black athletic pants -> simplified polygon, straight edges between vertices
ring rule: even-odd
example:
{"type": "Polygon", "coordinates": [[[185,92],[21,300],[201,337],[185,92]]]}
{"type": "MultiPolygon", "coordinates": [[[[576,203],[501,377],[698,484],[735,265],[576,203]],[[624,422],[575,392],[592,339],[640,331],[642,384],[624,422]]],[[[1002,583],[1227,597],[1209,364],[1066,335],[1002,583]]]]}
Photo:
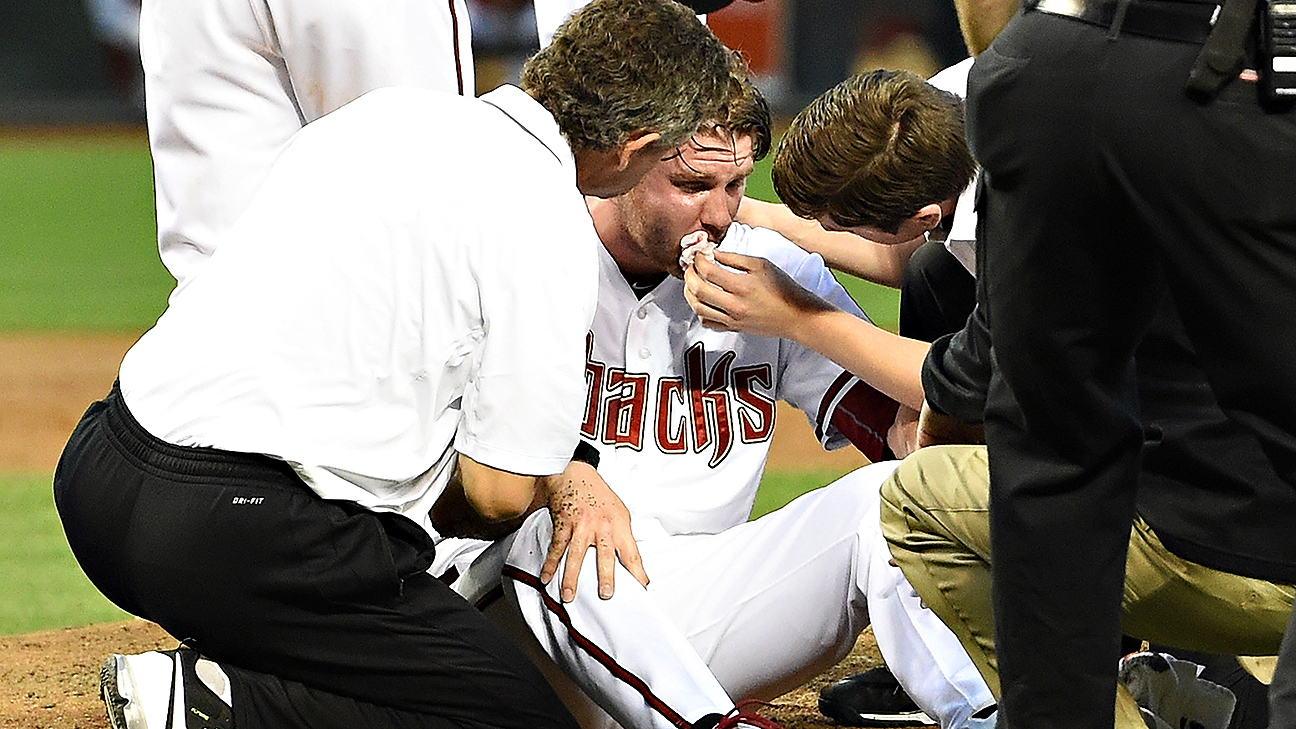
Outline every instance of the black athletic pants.
{"type": "Polygon", "coordinates": [[[539,672],[507,638],[447,586],[425,573],[434,553],[430,537],[407,518],[319,498],[285,464],[268,457],[170,445],[151,436],[131,417],[116,387],[104,401],[92,405],[69,440],[54,479],[55,500],[72,550],[92,582],[119,607],[150,620],[224,667],[232,681],[235,724],[240,729],[296,727],[354,729],[364,727],[559,727],[573,729],[578,726],[539,672]]]}

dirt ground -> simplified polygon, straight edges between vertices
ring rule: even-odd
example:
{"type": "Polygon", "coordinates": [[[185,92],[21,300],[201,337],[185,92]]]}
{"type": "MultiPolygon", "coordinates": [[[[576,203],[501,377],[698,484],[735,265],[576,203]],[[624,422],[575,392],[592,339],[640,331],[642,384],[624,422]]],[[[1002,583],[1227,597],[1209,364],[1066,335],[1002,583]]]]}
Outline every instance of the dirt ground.
{"type": "MultiPolygon", "coordinates": [[[[138,335],[31,334],[0,334],[0,472],[52,473],[63,444],[86,407],[109,391],[123,355],[138,335]]],[[[108,725],[99,698],[99,666],[110,653],[131,653],[175,646],[175,641],[154,625],[139,619],[109,624],[0,637],[0,729],[107,729],[108,725]]],[[[816,444],[805,418],[795,411],[780,410],[769,468],[784,470],[806,469],[843,473],[865,462],[856,452],[825,454],[816,444]]],[[[792,729],[819,729],[835,725],[818,714],[815,704],[818,690],[832,680],[881,664],[871,632],[865,631],[849,658],[804,688],[784,696],[763,712],[792,729]]]]}

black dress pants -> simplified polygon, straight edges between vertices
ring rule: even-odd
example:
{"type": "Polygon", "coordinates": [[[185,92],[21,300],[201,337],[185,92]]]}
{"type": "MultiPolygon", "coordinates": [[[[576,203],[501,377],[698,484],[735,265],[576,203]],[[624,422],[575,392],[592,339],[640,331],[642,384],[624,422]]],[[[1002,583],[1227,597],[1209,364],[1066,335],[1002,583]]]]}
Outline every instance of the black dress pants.
{"type": "MultiPolygon", "coordinates": [[[[1017,16],[974,65],[969,78],[969,141],[985,172],[979,220],[980,262],[996,361],[985,416],[990,462],[994,600],[1002,687],[1001,723],[1014,729],[1111,726],[1125,554],[1144,439],[1132,356],[1164,296],[1171,295],[1223,412],[1257,438],[1270,465],[1289,486],[1296,483],[1296,272],[1296,115],[1268,113],[1258,105],[1255,84],[1235,79],[1211,104],[1198,105],[1182,93],[1199,45],[1110,32],[1069,18],[1029,10],[1017,16]]],[[[1291,581],[1296,560],[1296,502],[1290,487],[1284,493],[1222,494],[1201,483],[1174,503],[1139,505],[1150,523],[1173,521],[1181,544],[1197,548],[1193,561],[1279,581],[1291,581]]]]}
{"type": "Polygon", "coordinates": [[[152,621],[220,664],[231,678],[235,724],[241,729],[264,727],[512,727],[576,727],[576,723],[540,673],[505,636],[449,588],[426,573],[434,552],[430,537],[409,519],[319,498],[284,463],[268,457],[170,445],[151,436],[131,417],[117,389],[89,409],[66,446],[55,477],[55,499],[72,551],[93,583],[121,608],[152,621]]]}

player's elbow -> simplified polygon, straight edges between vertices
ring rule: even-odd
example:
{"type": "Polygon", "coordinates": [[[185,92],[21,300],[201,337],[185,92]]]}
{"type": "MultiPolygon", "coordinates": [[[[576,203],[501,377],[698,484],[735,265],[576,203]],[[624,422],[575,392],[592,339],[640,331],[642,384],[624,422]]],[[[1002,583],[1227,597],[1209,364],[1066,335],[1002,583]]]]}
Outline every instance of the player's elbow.
{"type": "Polygon", "coordinates": [[[534,478],[529,490],[518,489],[516,493],[508,493],[494,492],[483,494],[468,493],[468,498],[474,509],[488,522],[499,522],[516,518],[524,514],[533,501],[534,491],[534,478]]]}

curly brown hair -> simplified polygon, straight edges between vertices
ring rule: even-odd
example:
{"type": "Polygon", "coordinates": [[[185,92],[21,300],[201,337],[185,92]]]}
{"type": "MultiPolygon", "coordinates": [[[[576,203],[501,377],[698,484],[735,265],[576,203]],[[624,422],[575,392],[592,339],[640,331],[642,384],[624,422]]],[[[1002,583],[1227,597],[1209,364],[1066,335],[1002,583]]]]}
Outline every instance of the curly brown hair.
{"type": "Polygon", "coordinates": [[[660,146],[674,146],[691,136],[703,120],[714,117],[724,101],[730,80],[730,52],[688,8],[672,0],[595,0],[577,11],[559,28],[551,44],[525,62],[520,85],[550,111],[571,147],[601,150],[617,147],[637,132],[660,132],[660,146]]]}
{"type": "Polygon", "coordinates": [[[797,216],[814,219],[826,216],[843,227],[872,226],[891,233],[926,205],[955,197],[970,183],[977,167],[965,140],[963,99],[934,87],[913,72],[880,69],[851,77],[824,93],[798,114],[781,140],[772,167],[772,180],[779,196],[797,216]]]}

